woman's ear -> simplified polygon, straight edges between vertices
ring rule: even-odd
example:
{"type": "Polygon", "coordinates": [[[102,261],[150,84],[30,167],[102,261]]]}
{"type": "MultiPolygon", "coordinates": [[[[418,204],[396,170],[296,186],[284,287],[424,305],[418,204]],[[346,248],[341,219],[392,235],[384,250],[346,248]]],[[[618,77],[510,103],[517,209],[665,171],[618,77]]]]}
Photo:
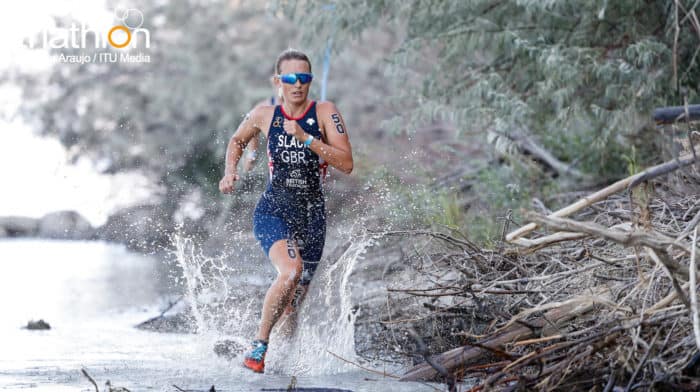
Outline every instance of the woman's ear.
{"type": "Polygon", "coordinates": [[[277,92],[278,97],[282,97],[283,96],[283,92],[281,82],[278,76],[277,75],[273,75],[270,79],[273,85],[274,86],[278,87],[277,92]]]}

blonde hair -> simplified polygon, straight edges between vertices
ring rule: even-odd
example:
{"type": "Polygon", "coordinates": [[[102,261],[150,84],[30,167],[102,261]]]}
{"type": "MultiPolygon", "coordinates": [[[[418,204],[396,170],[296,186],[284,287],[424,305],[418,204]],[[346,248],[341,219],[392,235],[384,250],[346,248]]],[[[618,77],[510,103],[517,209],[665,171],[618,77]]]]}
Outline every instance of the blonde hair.
{"type": "Polygon", "coordinates": [[[275,70],[278,75],[280,72],[281,63],[286,60],[299,60],[306,61],[309,66],[309,72],[311,72],[311,63],[307,55],[302,52],[295,49],[289,48],[282,52],[277,58],[275,65],[275,70]]]}

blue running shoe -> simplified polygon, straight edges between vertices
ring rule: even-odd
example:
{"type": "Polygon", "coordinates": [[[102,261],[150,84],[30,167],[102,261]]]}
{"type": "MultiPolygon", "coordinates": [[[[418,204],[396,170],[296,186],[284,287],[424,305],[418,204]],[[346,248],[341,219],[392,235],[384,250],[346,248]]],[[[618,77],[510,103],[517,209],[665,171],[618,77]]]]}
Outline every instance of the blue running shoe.
{"type": "Polygon", "coordinates": [[[261,340],[254,340],[252,343],[252,350],[244,356],[244,366],[250,369],[255,372],[260,373],[264,373],[264,360],[268,346],[268,342],[261,340]]]}

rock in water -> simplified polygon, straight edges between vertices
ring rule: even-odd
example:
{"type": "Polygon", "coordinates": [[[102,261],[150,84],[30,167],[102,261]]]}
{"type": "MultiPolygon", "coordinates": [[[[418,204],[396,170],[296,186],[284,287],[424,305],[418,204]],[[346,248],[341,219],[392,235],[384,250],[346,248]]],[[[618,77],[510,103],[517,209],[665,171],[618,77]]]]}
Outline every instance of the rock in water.
{"type": "Polygon", "coordinates": [[[32,320],[28,322],[25,328],[29,330],[47,330],[51,329],[50,325],[42,319],[41,319],[37,321],[32,320]]]}
{"type": "Polygon", "coordinates": [[[97,229],[97,237],[103,240],[125,244],[130,249],[143,252],[151,252],[161,247],[170,245],[169,236],[173,228],[171,214],[166,207],[159,205],[140,205],[123,209],[110,216],[105,224],[97,229]]]}
{"type": "Polygon", "coordinates": [[[213,349],[218,356],[223,357],[230,360],[234,359],[237,355],[241,354],[245,349],[242,345],[235,341],[228,339],[216,342],[213,349]]]}
{"type": "Polygon", "coordinates": [[[8,216],[4,217],[0,217],[0,226],[7,237],[28,237],[36,235],[38,229],[39,221],[33,218],[14,216],[8,216]]]}
{"type": "Polygon", "coordinates": [[[38,237],[57,239],[63,239],[86,240],[91,239],[94,234],[95,230],[87,220],[78,213],[74,211],[60,211],[47,214],[42,217],[39,222],[38,233],[38,237]]]}
{"type": "Polygon", "coordinates": [[[136,328],[149,331],[169,333],[196,333],[197,327],[195,317],[187,303],[180,298],[173,302],[170,302],[166,309],[159,315],[151,318],[137,325],[136,328]]]}
{"type": "Polygon", "coordinates": [[[179,313],[171,315],[163,315],[152,318],[137,325],[136,328],[149,331],[169,333],[195,333],[197,329],[196,323],[191,315],[184,313],[179,313]]]}

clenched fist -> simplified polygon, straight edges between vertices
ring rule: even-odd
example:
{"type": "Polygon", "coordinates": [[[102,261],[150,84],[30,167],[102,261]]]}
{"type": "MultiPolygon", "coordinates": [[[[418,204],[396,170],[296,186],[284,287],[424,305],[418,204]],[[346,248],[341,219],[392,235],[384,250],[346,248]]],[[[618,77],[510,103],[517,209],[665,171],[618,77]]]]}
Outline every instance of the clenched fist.
{"type": "Polygon", "coordinates": [[[227,174],[220,180],[219,185],[219,189],[222,193],[227,194],[233,192],[234,188],[234,183],[239,180],[239,175],[236,173],[230,173],[232,174],[227,174]]]}
{"type": "Polygon", "coordinates": [[[304,135],[305,133],[299,124],[294,120],[285,119],[283,124],[283,128],[286,133],[295,137],[300,140],[304,141],[304,135]]]}

